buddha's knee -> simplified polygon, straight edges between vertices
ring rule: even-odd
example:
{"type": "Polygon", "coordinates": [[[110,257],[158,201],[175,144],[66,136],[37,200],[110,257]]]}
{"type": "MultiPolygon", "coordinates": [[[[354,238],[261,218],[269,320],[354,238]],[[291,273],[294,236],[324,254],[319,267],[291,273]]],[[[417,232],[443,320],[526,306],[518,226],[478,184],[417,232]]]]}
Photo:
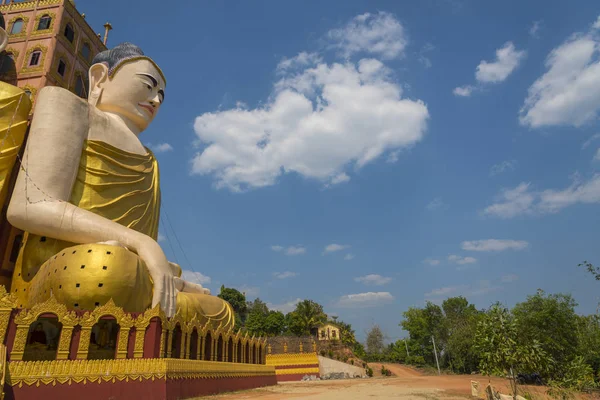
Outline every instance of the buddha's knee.
{"type": "Polygon", "coordinates": [[[152,296],[152,282],[145,264],[137,255],[122,247],[105,244],[88,244],[75,246],[65,249],[49,260],[41,267],[30,289],[30,302],[37,303],[42,298],[47,299],[51,292],[59,301],[71,309],[93,310],[97,306],[103,305],[112,298],[115,304],[130,312],[142,312],[151,306],[152,296]]]}

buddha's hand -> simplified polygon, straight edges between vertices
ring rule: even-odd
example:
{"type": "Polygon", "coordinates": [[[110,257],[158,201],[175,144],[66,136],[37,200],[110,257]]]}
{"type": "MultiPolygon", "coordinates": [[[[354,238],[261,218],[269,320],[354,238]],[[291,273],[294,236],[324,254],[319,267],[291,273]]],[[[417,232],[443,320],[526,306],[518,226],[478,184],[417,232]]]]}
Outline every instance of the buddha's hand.
{"type": "Polygon", "coordinates": [[[202,285],[186,281],[176,276],[174,279],[176,289],[181,292],[191,293],[204,294],[210,295],[211,294],[210,290],[203,287],[202,285]]]}
{"type": "Polygon", "coordinates": [[[144,235],[138,242],[135,249],[139,257],[144,261],[153,280],[153,295],[152,306],[160,304],[168,317],[172,317],[176,311],[176,302],[177,292],[175,288],[174,272],[163,251],[159,244],[153,239],[144,235]]]}

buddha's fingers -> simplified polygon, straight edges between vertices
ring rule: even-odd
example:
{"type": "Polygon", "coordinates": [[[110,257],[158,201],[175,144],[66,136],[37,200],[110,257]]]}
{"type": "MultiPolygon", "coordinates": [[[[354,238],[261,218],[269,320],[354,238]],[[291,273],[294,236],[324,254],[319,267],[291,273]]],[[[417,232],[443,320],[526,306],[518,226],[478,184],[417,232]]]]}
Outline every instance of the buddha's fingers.
{"type": "Polygon", "coordinates": [[[190,282],[177,277],[175,277],[174,280],[176,289],[181,292],[191,293],[204,294],[210,294],[210,290],[206,289],[202,285],[190,282]]]}

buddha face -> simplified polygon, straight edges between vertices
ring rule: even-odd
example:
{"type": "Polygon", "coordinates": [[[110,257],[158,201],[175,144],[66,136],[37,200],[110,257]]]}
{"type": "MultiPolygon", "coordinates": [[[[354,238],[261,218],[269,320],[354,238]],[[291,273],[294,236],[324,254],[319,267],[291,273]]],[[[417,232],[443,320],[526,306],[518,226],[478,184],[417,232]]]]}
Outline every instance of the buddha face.
{"type": "Polygon", "coordinates": [[[164,99],[165,83],[162,76],[152,62],[145,59],[126,62],[117,69],[112,78],[108,78],[108,69],[104,64],[94,65],[90,71],[90,81],[91,91],[101,89],[101,95],[96,105],[100,110],[117,114],[135,124],[140,131],[144,130],[155,117],[164,99]]]}

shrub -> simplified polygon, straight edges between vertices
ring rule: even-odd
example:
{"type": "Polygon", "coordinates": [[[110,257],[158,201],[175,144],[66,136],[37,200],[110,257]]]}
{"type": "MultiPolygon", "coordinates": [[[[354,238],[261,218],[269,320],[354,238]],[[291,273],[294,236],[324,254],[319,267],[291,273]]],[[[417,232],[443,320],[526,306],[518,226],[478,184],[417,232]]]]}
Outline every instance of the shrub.
{"type": "Polygon", "coordinates": [[[327,353],[329,358],[333,359],[333,352],[330,348],[327,353]]]}
{"type": "Polygon", "coordinates": [[[373,377],[373,372],[372,368],[368,367],[366,369],[366,373],[368,377],[373,377]]]}
{"type": "Polygon", "coordinates": [[[385,367],[382,365],[381,368],[381,374],[384,375],[385,375],[386,371],[385,367]]]}
{"type": "Polygon", "coordinates": [[[320,351],[320,355],[324,357],[326,355],[326,351],[323,349],[320,351]]]}
{"type": "Polygon", "coordinates": [[[351,359],[350,361],[353,366],[355,363],[354,359],[351,359]]]}
{"type": "Polygon", "coordinates": [[[343,361],[346,362],[347,362],[349,357],[347,356],[349,355],[344,355],[343,357],[343,361]]]}

